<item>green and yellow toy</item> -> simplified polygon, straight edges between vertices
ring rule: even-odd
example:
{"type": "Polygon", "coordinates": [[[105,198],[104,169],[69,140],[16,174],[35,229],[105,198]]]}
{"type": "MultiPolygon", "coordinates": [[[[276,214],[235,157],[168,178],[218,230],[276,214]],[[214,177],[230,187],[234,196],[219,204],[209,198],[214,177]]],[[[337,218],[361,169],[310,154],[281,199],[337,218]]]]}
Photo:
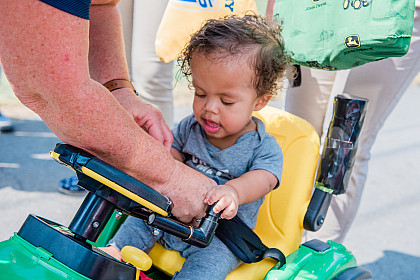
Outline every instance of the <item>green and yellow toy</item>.
{"type": "MultiPolygon", "coordinates": [[[[177,252],[167,250],[157,244],[148,255],[135,248],[125,247],[122,252],[125,262],[118,261],[98,248],[106,245],[126,216],[130,215],[147,221],[150,226],[177,236],[196,246],[205,247],[210,243],[218,227],[218,216],[209,207],[207,215],[198,228],[184,224],[171,214],[172,204],[169,199],[132,177],[84,151],[75,147],[62,143],[56,145],[51,154],[56,161],[69,167],[75,171],[79,180],[79,184],[89,192],[69,226],[64,226],[35,215],[29,215],[22,227],[7,240],[0,242],[0,274],[2,280],[37,279],[41,280],[138,279],[141,271],[153,279],[170,279],[182,266],[184,260],[177,252]]],[[[255,114],[264,121],[268,132],[275,136],[283,151],[284,160],[282,180],[280,187],[268,194],[260,210],[257,226],[254,231],[268,248],[276,248],[286,256],[286,263],[267,258],[255,263],[245,263],[228,275],[227,279],[271,280],[284,279],[366,279],[371,277],[371,273],[358,265],[353,255],[343,246],[331,241],[327,243],[315,240],[300,244],[304,229],[315,231],[322,226],[332,196],[345,193],[357,146],[357,138],[363,123],[367,101],[351,97],[337,96],[334,105],[334,112],[319,164],[319,137],[309,123],[287,112],[269,106],[255,114]]]]}

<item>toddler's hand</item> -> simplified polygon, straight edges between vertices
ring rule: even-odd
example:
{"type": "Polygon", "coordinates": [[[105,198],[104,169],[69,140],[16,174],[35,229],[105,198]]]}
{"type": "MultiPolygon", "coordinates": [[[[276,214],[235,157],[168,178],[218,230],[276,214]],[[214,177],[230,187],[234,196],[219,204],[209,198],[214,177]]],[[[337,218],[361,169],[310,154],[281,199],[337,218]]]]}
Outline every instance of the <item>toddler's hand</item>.
{"type": "Polygon", "coordinates": [[[211,205],[217,202],[213,209],[214,213],[218,213],[222,211],[221,218],[226,219],[232,219],[237,213],[239,205],[239,198],[237,193],[235,189],[228,185],[219,185],[211,188],[207,193],[205,198],[204,203],[211,205]]]}
{"type": "Polygon", "coordinates": [[[106,247],[99,247],[99,249],[100,249],[108,254],[113,257],[119,260],[119,261],[123,261],[121,255],[121,253],[119,249],[113,246],[108,246],[106,247]]]}

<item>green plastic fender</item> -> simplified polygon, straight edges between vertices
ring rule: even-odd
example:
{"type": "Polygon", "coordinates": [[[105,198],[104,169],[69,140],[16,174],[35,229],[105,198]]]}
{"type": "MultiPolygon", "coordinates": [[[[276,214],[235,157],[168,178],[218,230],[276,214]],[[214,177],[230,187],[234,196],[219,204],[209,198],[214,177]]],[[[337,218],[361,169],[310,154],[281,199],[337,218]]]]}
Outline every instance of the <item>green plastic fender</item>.
{"type": "Polygon", "coordinates": [[[11,238],[0,243],[0,274],[2,280],[26,280],[30,279],[49,280],[58,280],[62,279],[71,280],[90,280],[86,277],[69,268],[52,257],[52,254],[41,247],[36,247],[31,244],[20,237],[15,233],[11,238]]]}
{"type": "Polygon", "coordinates": [[[300,245],[299,249],[286,257],[286,264],[281,267],[278,265],[274,266],[267,274],[264,280],[302,279],[332,279],[345,270],[357,266],[356,260],[352,253],[341,244],[331,241],[327,241],[330,247],[323,252],[319,252],[303,245],[300,245]]]}

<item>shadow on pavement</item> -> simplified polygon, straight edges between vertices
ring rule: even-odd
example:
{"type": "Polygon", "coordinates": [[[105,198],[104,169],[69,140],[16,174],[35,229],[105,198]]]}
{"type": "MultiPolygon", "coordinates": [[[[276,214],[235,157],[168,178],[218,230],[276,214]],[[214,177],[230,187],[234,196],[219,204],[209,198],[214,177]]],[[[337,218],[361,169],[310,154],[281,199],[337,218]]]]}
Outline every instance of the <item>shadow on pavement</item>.
{"type": "Polygon", "coordinates": [[[365,264],[363,266],[371,271],[373,275],[373,279],[388,280],[397,280],[412,280],[414,275],[420,276],[420,257],[413,256],[398,252],[386,250],[383,257],[374,262],[365,264]]]}
{"type": "Polygon", "coordinates": [[[58,183],[61,179],[74,175],[72,171],[58,164],[50,157],[49,153],[55,146],[55,144],[61,142],[49,129],[44,122],[37,120],[27,120],[13,119],[15,128],[13,132],[5,133],[0,134],[0,188],[11,187],[16,190],[27,191],[56,192],[58,183]]]}

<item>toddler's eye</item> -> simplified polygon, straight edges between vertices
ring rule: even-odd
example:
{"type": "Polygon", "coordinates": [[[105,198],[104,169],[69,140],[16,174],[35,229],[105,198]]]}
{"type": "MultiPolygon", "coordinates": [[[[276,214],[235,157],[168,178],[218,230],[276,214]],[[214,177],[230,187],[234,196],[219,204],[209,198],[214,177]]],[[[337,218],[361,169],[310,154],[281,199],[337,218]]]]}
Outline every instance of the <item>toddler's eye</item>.
{"type": "Polygon", "coordinates": [[[198,94],[195,90],[195,93],[194,93],[196,97],[201,98],[203,98],[207,95],[202,94],[198,94]]]}
{"type": "Polygon", "coordinates": [[[235,103],[233,102],[227,102],[222,100],[222,102],[221,100],[222,104],[226,105],[227,106],[232,105],[235,103]]]}

